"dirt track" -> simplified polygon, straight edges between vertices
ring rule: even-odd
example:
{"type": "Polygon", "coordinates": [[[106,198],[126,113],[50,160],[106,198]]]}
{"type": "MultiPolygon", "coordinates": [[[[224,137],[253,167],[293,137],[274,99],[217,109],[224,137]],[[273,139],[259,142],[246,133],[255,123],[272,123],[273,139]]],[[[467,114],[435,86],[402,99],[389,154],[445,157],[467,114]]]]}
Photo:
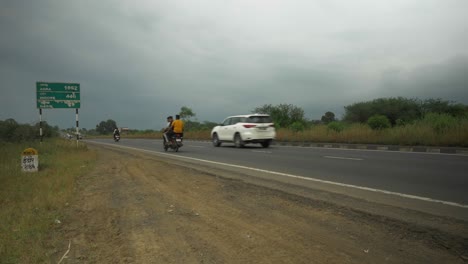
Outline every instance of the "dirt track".
{"type": "Polygon", "coordinates": [[[188,168],[176,166],[164,161],[133,152],[113,151],[97,148],[99,158],[94,172],[79,179],[75,199],[68,209],[61,225],[56,229],[54,236],[62,238],[63,243],[53,246],[52,262],[57,263],[67,250],[70,241],[70,251],[61,263],[426,263],[468,263],[468,239],[466,226],[460,230],[460,235],[451,235],[435,229],[414,225],[332,204],[245,183],[239,180],[231,180],[188,168]]]}

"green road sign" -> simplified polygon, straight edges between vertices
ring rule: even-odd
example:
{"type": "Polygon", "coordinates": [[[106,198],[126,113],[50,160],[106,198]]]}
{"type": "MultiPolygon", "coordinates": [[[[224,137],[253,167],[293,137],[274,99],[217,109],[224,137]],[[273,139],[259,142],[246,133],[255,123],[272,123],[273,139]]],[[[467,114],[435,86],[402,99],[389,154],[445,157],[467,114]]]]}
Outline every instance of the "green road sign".
{"type": "Polygon", "coordinates": [[[37,95],[37,100],[80,100],[80,93],[72,92],[38,92],[37,95]]]}
{"type": "Polygon", "coordinates": [[[59,101],[61,100],[49,101],[40,101],[38,100],[37,104],[37,108],[45,109],[60,108],[80,108],[80,104],[81,105],[79,101],[71,101],[67,100],[59,101]]]}
{"type": "Polygon", "coordinates": [[[37,104],[37,108],[80,108],[80,83],[61,83],[41,82],[37,82],[36,84],[37,104]]]}

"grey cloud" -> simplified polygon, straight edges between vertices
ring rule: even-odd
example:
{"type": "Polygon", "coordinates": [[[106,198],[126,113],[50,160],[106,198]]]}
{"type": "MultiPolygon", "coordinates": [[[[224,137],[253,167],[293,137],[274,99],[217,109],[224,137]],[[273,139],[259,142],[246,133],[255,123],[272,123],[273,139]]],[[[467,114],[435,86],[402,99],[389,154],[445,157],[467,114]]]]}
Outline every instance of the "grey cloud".
{"type": "MultiPolygon", "coordinates": [[[[290,103],[303,107],[309,118],[318,119],[327,111],[333,111],[340,117],[344,106],[359,101],[388,96],[431,96],[467,103],[466,88],[468,45],[467,24],[463,23],[468,2],[461,0],[436,1],[402,0],[385,3],[368,0],[350,2],[336,1],[219,1],[204,0],[195,2],[179,1],[43,1],[5,1],[0,10],[0,78],[3,84],[0,100],[0,119],[12,117],[21,122],[37,121],[34,87],[36,80],[81,82],[82,94],[81,125],[92,129],[98,122],[111,118],[123,125],[136,128],[159,128],[164,125],[164,117],[177,112],[181,106],[192,107],[199,120],[220,121],[227,115],[247,112],[264,104],[290,103]]],[[[74,116],[71,110],[47,110],[45,116],[49,122],[68,127],[73,125],[74,116]]]]}
{"type": "Polygon", "coordinates": [[[468,102],[468,56],[459,56],[447,60],[438,64],[431,64],[422,66],[410,71],[402,71],[394,70],[383,75],[382,86],[387,92],[386,93],[391,96],[402,95],[424,99],[431,98],[441,98],[447,100],[452,100],[458,102],[468,102]]]}

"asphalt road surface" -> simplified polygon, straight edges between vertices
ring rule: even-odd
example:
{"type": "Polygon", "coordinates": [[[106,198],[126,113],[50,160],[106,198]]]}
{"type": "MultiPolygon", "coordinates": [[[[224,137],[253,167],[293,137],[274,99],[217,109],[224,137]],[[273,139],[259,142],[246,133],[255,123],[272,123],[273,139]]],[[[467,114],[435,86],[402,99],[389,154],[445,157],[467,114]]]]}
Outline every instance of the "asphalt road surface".
{"type": "MultiPolygon", "coordinates": [[[[405,195],[421,197],[454,204],[468,209],[468,156],[447,154],[383,151],[363,150],[354,150],[281,146],[274,145],[269,148],[263,148],[256,144],[248,145],[244,148],[236,148],[231,144],[224,144],[220,147],[213,147],[211,142],[190,141],[186,140],[183,147],[177,153],[170,150],[166,152],[178,156],[229,164],[274,172],[282,174],[293,175],[341,184],[392,192],[405,195]]],[[[110,139],[100,139],[86,140],[96,142],[147,150],[164,153],[161,140],[135,139],[123,139],[119,142],[114,142],[110,139]]]]}

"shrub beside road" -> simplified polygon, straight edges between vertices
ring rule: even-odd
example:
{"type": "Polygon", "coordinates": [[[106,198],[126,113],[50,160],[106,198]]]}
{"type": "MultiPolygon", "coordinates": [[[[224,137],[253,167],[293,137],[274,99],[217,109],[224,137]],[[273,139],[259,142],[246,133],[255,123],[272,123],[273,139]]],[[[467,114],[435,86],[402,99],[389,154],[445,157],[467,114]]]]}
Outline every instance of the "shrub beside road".
{"type": "MultiPolygon", "coordinates": [[[[301,131],[285,128],[281,128],[277,129],[276,142],[294,142],[327,143],[364,144],[398,145],[403,146],[429,146],[452,147],[468,147],[468,118],[453,118],[447,115],[430,114],[424,119],[407,124],[403,124],[387,128],[379,129],[372,129],[368,124],[355,123],[349,124],[342,122],[335,121],[326,125],[324,124],[312,125],[301,131]]],[[[162,133],[155,131],[135,131],[121,136],[124,138],[153,138],[157,139],[162,138],[162,133]]],[[[198,140],[211,140],[210,135],[210,129],[187,131],[184,135],[185,139],[198,140]]]]}

